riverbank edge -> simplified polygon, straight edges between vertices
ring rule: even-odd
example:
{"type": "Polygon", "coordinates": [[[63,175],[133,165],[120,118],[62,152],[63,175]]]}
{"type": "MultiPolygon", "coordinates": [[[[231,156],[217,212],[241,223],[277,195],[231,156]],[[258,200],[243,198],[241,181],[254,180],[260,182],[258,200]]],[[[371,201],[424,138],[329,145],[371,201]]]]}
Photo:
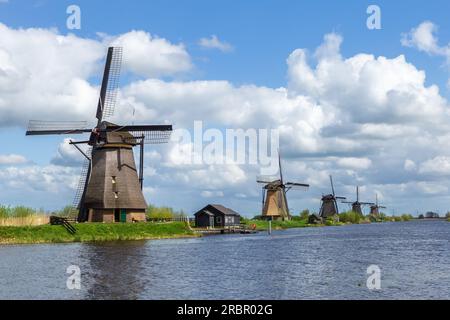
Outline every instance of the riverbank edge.
{"type": "Polygon", "coordinates": [[[151,240],[194,238],[203,236],[196,232],[182,222],[158,223],[122,224],[73,224],[77,231],[74,235],[70,234],[61,226],[44,225],[40,226],[14,227],[0,227],[0,245],[40,244],[87,243],[96,243],[114,241],[128,241],[151,240]]]}

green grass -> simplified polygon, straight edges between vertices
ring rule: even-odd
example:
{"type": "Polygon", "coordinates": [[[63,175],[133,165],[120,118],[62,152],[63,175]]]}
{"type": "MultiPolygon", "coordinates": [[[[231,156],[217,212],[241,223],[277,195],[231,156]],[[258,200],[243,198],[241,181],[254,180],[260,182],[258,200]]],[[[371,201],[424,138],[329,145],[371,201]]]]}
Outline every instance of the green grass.
{"type": "MultiPolygon", "coordinates": [[[[272,229],[279,229],[298,228],[305,227],[309,226],[307,220],[292,220],[288,221],[272,221],[272,229]]],[[[267,230],[269,222],[268,221],[260,220],[256,220],[252,219],[254,220],[245,220],[245,224],[248,226],[255,225],[257,230],[267,230]]]]}
{"type": "Polygon", "coordinates": [[[186,226],[184,222],[171,222],[169,223],[151,223],[117,224],[90,223],[80,224],[73,224],[77,231],[75,235],[71,235],[61,226],[46,225],[33,227],[0,227],[0,244],[50,243],[77,242],[111,241],[124,240],[132,240],[155,239],[185,237],[198,236],[186,226]]]}

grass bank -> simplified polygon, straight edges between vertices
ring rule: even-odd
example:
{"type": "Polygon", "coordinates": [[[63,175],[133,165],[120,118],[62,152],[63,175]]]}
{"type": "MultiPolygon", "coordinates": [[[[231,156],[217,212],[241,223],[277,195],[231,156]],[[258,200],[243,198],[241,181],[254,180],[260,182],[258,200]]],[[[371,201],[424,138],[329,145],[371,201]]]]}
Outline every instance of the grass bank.
{"type": "Polygon", "coordinates": [[[74,235],[69,234],[62,226],[55,226],[49,225],[22,227],[0,227],[0,244],[26,244],[49,243],[84,242],[128,240],[162,239],[169,238],[192,237],[198,236],[182,222],[171,222],[167,223],[146,223],[124,224],[109,224],[97,223],[73,224],[77,231],[74,235]]]}
{"type": "MultiPolygon", "coordinates": [[[[291,220],[289,221],[272,221],[272,229],[277,230],[287,229],[292,228],[300,228],[312,226],[313,225],[309,225],[307,220],[291,220]]],[[[250,227],[255,224],[257,230],[267,230],[269,222],[268,221],[251,219],[253,220],[245,220],[244,222],[246,226],[250,227]]]]}

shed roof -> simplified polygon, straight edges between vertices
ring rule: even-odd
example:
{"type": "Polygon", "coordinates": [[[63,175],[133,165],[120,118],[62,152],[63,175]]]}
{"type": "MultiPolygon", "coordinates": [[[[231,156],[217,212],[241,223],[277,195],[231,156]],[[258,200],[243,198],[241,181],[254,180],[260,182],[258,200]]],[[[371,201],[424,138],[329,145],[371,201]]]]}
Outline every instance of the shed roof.
{"type": "Polygon", "coordinates": [[[197,212],[195,215],[199,213],[205,213],[209,215],[212,215],[211,208],[212,208],[227,216],[240,216],[240,214],[231,209],[227,208],[222,205],[216,204],[209,204],[197,212]]]}

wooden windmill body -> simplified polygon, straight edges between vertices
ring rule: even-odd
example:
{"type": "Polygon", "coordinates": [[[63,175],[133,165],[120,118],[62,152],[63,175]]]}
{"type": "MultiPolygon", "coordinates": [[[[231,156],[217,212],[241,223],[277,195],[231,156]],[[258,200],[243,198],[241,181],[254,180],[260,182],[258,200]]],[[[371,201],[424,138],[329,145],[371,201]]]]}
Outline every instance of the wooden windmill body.
{"type": "Polygon", "coordinates": [[[375,195],[376,199],[375,204],[372,204],[370,207],[370,215],[377,217],[378,217],[380,213],[379,210],[381,208],[387,208],[384,206],[379,205],[378,201],[378,197],[376,193],[375,195]]]}
{"type": "Polygon", "coordinates": [[[122,222],[145,221],[145,214],[147,206],[142,190],[143,186],[143,176],[144,144],[151,143],[164,143],[168,141],[172,129],[172,125],[119,125],[106,121],[105,118],[112,116],[117,94],[122,54],[122,48],[110,47],[108,51],[96,116],[97,124],[95,128],[86,128],[86,122],[74,121],[30,121],[26,135],[78,134],[91,133],[88,141],[69,142],[83,154],[86,158],[73,206],[78,208],[78,222],[122,222]],[[133,150],[134,146],[140,146],[140,164],[138,172],[136,165],[133,150]],[[80,148],[79,144],[86,144],[90,147],[85,151],[80,148]]]}
{"type": "Polygon", "coordinates": [[[279,155],[279,179],[258,179],[257,182],[263,184],[262,191],[262,218],[268,220],[289,220],[291,216],[290,215],[286,193],[293,188],[308,188],[309,184],[290,182],[284,183],[281,164],[281,159],[279,155]]]}
{"type": "Polygon", "coordinates": [[[356,201],[353,202],[343,201],[343,203],[351,204],[352,210],[354,212],[360,215],[361,217],[363,214],[362,207],[366,205],[370,205],[371,206],[375,205],[375,203],[364,202],[360,202],[359,199],[359,186],[357,186],[356,189],[356,201]]]}
{"type": "Polygon", "coordinates": [[[322,218],[326,218],[334,216],[339,214],[339,209],[337,204],[337,200],[345,200],[346,198],[344,197],[336,196],[335,193],[332,176],[330,174],[330,180],[332,193],[327,195],[323,195],[321,201],[321,207],[319,212],[319,216],[322,218]]]}

